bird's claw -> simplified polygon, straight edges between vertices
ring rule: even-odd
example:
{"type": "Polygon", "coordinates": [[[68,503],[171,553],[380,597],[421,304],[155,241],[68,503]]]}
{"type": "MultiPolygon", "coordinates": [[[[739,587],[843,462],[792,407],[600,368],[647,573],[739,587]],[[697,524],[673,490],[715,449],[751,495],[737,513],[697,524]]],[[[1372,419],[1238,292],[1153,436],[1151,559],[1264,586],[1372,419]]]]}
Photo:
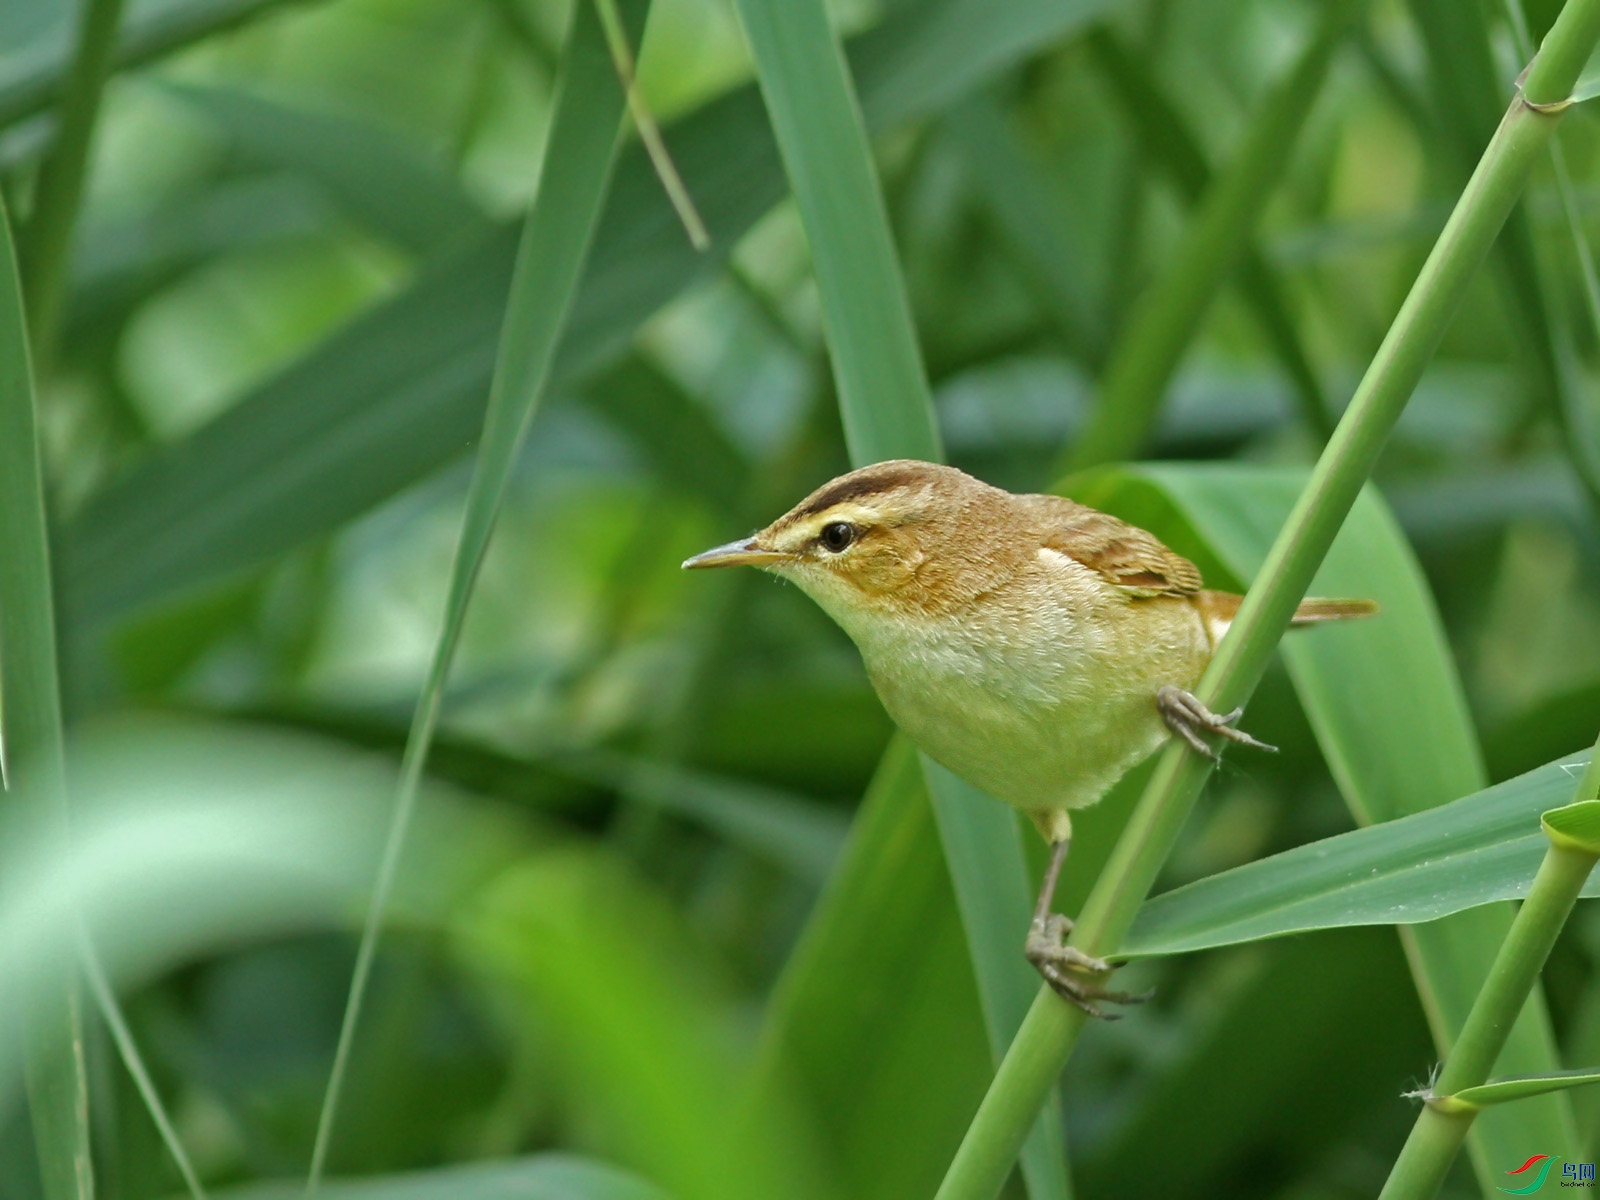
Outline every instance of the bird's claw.
{"type": "Polygon", "coordinates": [[[1237,708],[1226,714],[1215,714],[1190,692],[1170,685],[1159,688],[1156,698],[1158,709],[1167,725],[1197,752],[1215,761],[1220,759],[1219,753],[1199,735],[1203,732],[1214,733],[1233,742],[1276,753],[1277,747],[1265,743],[1234,727],[1234,723],[1242,716],[1243,708],[1237,708]]]}
{"type": "Polygon", "coordinates": [[[1033,920],[1025,946],[1025,954],[1044,980],[1062,997],[1091,1016],[1107,1020],[1119,1020],[1121,1015],[1105,1012],[1097,1002],[1125,1004],[1141,1003],[1149,998],[1149,993],[1139,995],[1106,989],[1097,982],[1083,977],[1083,971],[1105,976],[1114,969],[1111,964],[1068,944],[1064,936],[1072,930],[1072,922],[1060,913],[1033,920]]]}

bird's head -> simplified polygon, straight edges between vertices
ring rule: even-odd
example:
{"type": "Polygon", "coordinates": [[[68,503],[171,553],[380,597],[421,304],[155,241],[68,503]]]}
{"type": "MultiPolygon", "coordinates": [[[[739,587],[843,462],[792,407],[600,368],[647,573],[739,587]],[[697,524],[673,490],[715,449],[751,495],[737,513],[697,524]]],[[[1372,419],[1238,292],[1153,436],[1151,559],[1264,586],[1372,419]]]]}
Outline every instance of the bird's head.
{"type": "Polygon", "coordinates": [[[708,550],[682,564],[686,569],[754,565],[790,579],[851,632],[873,617],[913,617],[947,611],[991,586],[997,560],[995,526],[1003,521],[1010,496],[953,468],[914,460],[892,460],[861,468],[824,484],[777,520],[750,537],[708,550]]]}

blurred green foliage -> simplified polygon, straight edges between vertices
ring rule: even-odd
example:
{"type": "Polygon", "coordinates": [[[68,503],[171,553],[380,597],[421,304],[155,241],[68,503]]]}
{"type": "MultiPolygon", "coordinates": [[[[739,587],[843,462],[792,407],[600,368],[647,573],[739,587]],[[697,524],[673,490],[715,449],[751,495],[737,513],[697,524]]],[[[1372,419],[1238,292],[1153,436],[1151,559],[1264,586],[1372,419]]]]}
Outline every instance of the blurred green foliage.
{"type": "MultiPolygon", "coordinates": [[[[473,599],[331,1154],[332,1174],[396,1177],[391,1195],[650,1196],[602,1159],[682,1196],[917,1196],[932,1193],[993,1065],[962,929],[922,788],[843,635],[799,593],[760,577],[683,577],[683,557],[761,524],[848,463],[808,254],[733,5],[720,0],[655,0],[641,62],[641,84],[714,240],[696,255],[633,138],[624,146],[574,309],[473,599]]],[[[54,355],[39,388],[74,789],[87,806],[83,858],[45,865],[94,892],[130,1022],[203,1180],[215,1188],[297,1176],[308,1159],[390,780],[436,636],[523,213],[533,196],[569,6],[554,0],[127,0],[116,74],[104,93],[54,355]],[[260,850],[261,880],[216,851],[225,804],[260,850]]],[[[1259,0],[850,0],[830,5],[859,90],[948,458],[996,484],[1037,490],[1088,418],[1111,349],[1192,228],[1190,218],[1319,21],[1320,5],[1259,0]]],[[[1425,573],[1446,639],[1426,670],[1457,673],[1493,782],[1588,746],[1600,724],[1600,500],[1584,455],[1600,422],[1600,354],[1552,173],[1537,176],[1388,448],[1376,481],[1425,573]]],[[[1521,70],[1502,9],[1486,0],[1379,0],[1342,43],[1261,216],[1182,356],[1148,445],[1150,457],[1303,468],[1381,337],[1521,70]]],[[[1437,1056],[1393,932],[1360,928],[1141,963],[1126,973],[1157,1000],[1084,1038],[1061,1089],[1077,1196],[1330,1198],[1374,1194],[1414,1115],[1402,1097],[1437,1056]]],[[[1380,817],[1444,800],[1409,786],[1404,749],[1439,753],[1397,652],[1381,730],[1326,760],[1287,670],[1267,677],[1249,727],[1283,753],[1229,758],[1163,877],[1163,890],[1353,826],[1338,785],[1387,788],[1380,817]]],[[[0,0],[0,179],[23,243],[77,7],[71,0],[0,0]]],[[[100,1194],[122,1200],[170,1195],[181,1183],[103,1031],[89,1022],[89,1081],[100,1194]]],[[[1581,906],[1544,976],[1552,1026],[1567,1066],[1586,1065],[1600,1044],[1600,924],[1581,906]]],[[[1084,818],[1062,904],[1074,912],[1138,790],[1134,779],[1084,818]]],[[[0,1090],[0,1200],[40,1195],[25,1105],[0,1090]]],[[[1581,107],[1560,133],[1592,234],[1600,129],[1581,107]]],[[[1123,483],[1122,502],[1187,553],[1197,524],[1123,483]]],[[[34,874],[5,866],[0,948],[30,945],[10,903],[34,874]]],[[[1358,710],[1361,700],[1334,667],[1324,700],[1358,710]]],[[[1578,1096],[1584,1146],[1600,1145],[1600,1116],[1578,1096]]],[[[1250,508],[1212,518],[1254,538],[1250,508]]],[[[1529,4],[1535,38],[1559,6],[1529,4]]],[[[1208,572],[1249,571],[1218,548],[1208,572]]]]}

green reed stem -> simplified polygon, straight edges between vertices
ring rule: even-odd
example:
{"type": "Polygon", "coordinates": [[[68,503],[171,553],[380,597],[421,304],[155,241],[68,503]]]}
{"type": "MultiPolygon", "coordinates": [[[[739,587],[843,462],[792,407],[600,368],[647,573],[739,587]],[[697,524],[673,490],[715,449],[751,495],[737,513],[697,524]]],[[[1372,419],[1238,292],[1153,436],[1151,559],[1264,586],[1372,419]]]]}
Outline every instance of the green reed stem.
{"type": "MultiPolygon", "coordinates": [[[[1600,0],[1569,0],[1558,17],[1398,314],[1196,692],[1216,711],[1225,711],[1247,700],[1417,383],[1550,137],[1582,66],[1600,38],[1600,0]]],[[[1081,1012],[1042,988],[977,1113],[937,1195],[939,1200],[990,1200],[1002,1186],[1027,1129],[1065,1063],[1086,1020],[1081,1012]]],[[[1137,808],[1086,903],[1071,942],[1092,955],[1114,955],[1210,773],[1211,762],[1174,741],[1163,753],[1137,808]]]]}
{"type": "Polygon", "coordinates": [[[25,228],[21,251],[23,290],[28,306],[36,373],[47,378],[66,285],[67,266],[82,199],[103,88],[111,67],[124,0],[85,0],[78,32],[75,56],[57,112],[55,136],[40,167],[34,193],[32,213],[25,228]]]}
{"type": "MultiPolygon", "coordinates": [[[[1426,1200],[1437,1193],[1479,1111],[1474,1105],[1450,1103],[1455,1093],[1485,1083],[1592,869],[1600,858],[1600,843],[1588,837],[1573,838],[1554,824],[1563,810],[1556,810],[1544,826],[1551,845],[1448,1057],[1380,1195],[1380,1200],[1426,1200]]],[[[1600,744],[1599,740],[1573,801],[1591,808],[1600,800],[1600,744]]]]}

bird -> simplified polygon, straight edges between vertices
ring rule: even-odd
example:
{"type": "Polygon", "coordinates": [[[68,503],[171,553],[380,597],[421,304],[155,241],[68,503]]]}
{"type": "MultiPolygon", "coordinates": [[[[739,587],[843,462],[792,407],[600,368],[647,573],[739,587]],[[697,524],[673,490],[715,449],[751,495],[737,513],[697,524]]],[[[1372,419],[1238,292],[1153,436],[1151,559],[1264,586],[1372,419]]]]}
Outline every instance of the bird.
{"type": "MultiPolygon", "coordinates": [[[[1206,588],[1196,566],[1141,528],[1060,495],[1010,493],[950,466],[913,460],[890,460],[862,467],[825,483],[755,535],[706,550],[682,563],[686,570],[752,565],[790,581],[819,605],[855,642],[872,685],[890,716],[923,752],[974,786],[1028,815],[1050,848],[1050,857],[1023,949],[1028,960],[1057,993],[1092,1016],[1114,1018],[1102,1003],[1131,1004],[1146,998],[1104,987],[1111,965],[1067,943],[1073,922],[1050,909],[1072,837],[1071,812],[1098,802],[1124,774],[1176,735],[1196,752],[1217,758],[1209,737],[1273,750],[1236,726],[1243,710],[1214,714],[1194,695],[1194,689],[1241,604],[1241,596],[1206,588]]],[[[1375,613],[1372,601],[1308,599],[1292,619],[1297,626],[1375,613]]]]}

